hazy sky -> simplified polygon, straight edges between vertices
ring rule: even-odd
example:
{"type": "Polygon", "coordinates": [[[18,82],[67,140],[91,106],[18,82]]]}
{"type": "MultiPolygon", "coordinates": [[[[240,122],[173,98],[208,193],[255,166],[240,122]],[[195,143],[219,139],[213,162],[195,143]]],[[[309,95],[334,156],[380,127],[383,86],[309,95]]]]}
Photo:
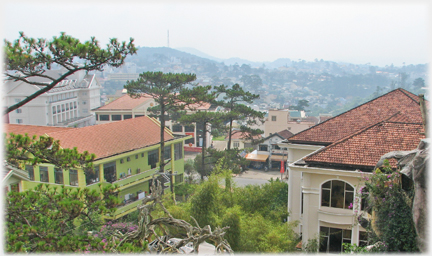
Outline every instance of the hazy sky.
{"type": "Polygon", "coordinates": [[[169,44],[170,48],[191,47],[218,58],[237,57],[253,61],[273,61],[278,58],[303,59],[312,62],[315,58],[333,61],[344,61],[359,64],[386,65],[419,64],[428,62],[430,58],[430,33],[429,26],[431,6],[427,1],[306,1],[302,2],[272,1],[211,1],[205,4],[195,1],[76,1],[63,4],[56,1],[18,1],[2,2],[2,36],[9,40],[17,40],[19,31],[24,31],[28,36],[49,38],[59,35],[61,31],[85,41],[94,35],[101,43],[106,44],[110,38],[115,37],[121,40],[127,40],[132,37],[138,46],[160,47],[167,46],[167,33],[169,29],[169,44]]]}

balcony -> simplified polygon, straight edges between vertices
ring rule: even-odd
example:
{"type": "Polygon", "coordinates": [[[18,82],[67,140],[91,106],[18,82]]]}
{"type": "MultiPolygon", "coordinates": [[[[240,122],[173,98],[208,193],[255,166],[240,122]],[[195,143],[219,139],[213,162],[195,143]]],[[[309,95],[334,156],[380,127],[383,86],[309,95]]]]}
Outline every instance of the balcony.
{"type": "Polygon", "coordinates": [[[151,177],[152,175],[157,174],[158,174],[159,169],[158,168],[154,168],[154,169],[149,170],[138,174],[126,176],[127,177],[112,182],[112,184],[115,184],[119,186],[119,189],[125,189],[125,188],[133,186],[142,182],[151,177]]]}

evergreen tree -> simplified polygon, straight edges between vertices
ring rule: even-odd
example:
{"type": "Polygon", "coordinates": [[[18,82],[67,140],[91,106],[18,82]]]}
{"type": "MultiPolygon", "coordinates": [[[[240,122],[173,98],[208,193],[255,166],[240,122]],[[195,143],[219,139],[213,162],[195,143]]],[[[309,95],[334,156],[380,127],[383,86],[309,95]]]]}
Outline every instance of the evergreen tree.
{"type": "Polygon", "coordinates": [[[122,65],[127,55],[136,54],[136,49],[131,38],[129,43],[123,42],[118,42],[117,39],[111,39],[106,49],[102,49],[99,45],[98,41],[93,37],[88,41],[82,43],[77,39],[65,34],[63,31],[59,37],[53,37],[51,41],[41,38],[37,39],[26,37],[23,32],[20,32],[20,37],[13,43],[5,40],[5,63],[6,65],[4,74],[7,80],[21,81],[44,88],[37,91],[23,100],[7,108],[5,112],[6,114],[22,106],[37,97],[47,92],[60,82],[69,76],[81,70],[90,71],[102,71],[104,65],[118,67],[122,65]],[[51,69],[55,65],[61,66],[67,71],[58,77],[48,75],[44,72],[51,69]],[[33,78],[40,78],[49,79],[49,83],[40,82],[33,78]]]}
{"type": "MultiPolygon", "coordinates": [[[[157,110],[160,123],[160,157],[159,164],[160,172],[164,173],[165,161],[164,156],[165,140],[166,114],[181,111],[188,107],[193,110],[193,104],[198,105],[205,101],[211,86],[195,86],[191,88],[185,87],[196,79],[196,75],[192,74],[180,74],[156,72],[145,72],[140,74],[138,79],[135,81],[128,81],[124,87],[130,96],[134,98],[142,97],[145,94],[150,95],[158,105],[157,110]]],[[[174,192],[173,183],[173,174],[171,169],[170,185],[171,187],[171,192],[174,192]]]]}

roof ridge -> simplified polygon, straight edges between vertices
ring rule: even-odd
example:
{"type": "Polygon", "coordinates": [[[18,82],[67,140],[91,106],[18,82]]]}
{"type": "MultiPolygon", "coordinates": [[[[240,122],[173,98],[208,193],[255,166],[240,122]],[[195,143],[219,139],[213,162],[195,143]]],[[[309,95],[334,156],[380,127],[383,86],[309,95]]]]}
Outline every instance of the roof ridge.
{"type": "MultiPolygon", "coordinates": [[[[363,106],[381,98],[389,95],[398,91],[402,92],[404,95],[408,97],[415,102],[418,103],[418,102],[406,93],[404,89],[400,88],[397,88],[380,96],[372,99],[344,112],[343,112],[338,115],[337,115],[325,120],[322,122],[308,128],[298,133],[291,137],[291,138],[310,130],[311,129],[326,123],[340,116],[351,112],[358,109],[363,106]]],[[[400,113],[400,111],[396,112],[399,113],[400,113]]],[[[289,137],[288,141],[290,139],[289,137]]]]}
{"type": "MultiPolygon", "coordinates": [[[[399,111],[385,119],[383,119],[379,121],[361,129],[342,138],[332,143],[331,144],[320,149],[315,152],[304,159],[310,158],[309,157],[324,151],[333,147],[363,132],[370,129],[375,126],[386,123],[393,123],[387,121],[401,112],[399,111]]],[[[415,123],[413,124],[417,124],[419,123],[415,123]]]]}

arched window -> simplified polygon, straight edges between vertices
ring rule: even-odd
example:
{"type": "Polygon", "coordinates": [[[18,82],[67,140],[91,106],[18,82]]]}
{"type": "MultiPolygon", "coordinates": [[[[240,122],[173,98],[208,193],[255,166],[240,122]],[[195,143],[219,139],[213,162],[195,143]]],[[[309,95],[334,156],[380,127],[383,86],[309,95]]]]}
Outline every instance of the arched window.
{"type": "Polygon", "coordinates": [[[331,180],[324,183],[321,188],[321,206],[349,209],[352,208],[353,201],[354,197],[354,188],[347,183],[339,180],[331,180]]]}

